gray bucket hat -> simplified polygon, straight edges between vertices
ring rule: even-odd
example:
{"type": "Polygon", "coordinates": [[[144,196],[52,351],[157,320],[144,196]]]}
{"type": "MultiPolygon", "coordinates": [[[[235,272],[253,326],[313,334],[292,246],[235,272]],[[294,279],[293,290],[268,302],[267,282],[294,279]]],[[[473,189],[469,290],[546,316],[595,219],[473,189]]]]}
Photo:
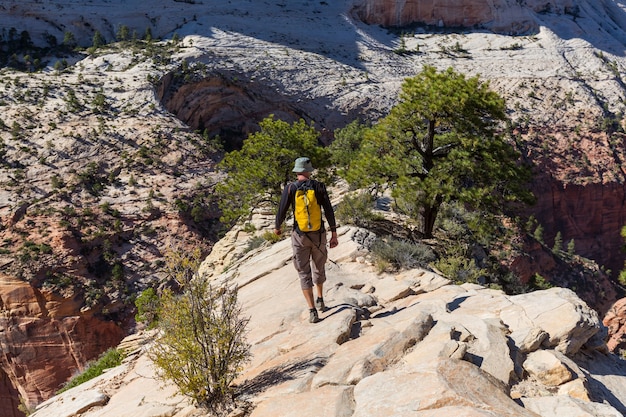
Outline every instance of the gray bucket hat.
{"type": "Polygon", "coordinates": [[[314,170],[310,158],[306,157],[300,157],[295,160],[295,164],[293,169],[292,172],[296,173],[311,172],[314,170]]]}

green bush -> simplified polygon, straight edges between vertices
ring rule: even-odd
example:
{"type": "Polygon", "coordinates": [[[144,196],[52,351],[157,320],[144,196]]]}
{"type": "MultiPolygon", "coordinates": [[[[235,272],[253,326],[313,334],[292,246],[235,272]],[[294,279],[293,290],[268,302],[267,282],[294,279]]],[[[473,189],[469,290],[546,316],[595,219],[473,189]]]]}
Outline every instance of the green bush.
{"type": "Polygon", "coordinates": [[[282,240],[282,235],[277,235],[274,233],[270,231],[266,231],[260,236],[266,241],[268,241],[273,244],[281,240],[282,240]]]}
{"type": "Polygon", "coordinates": [[[158,314],[161,333],[150,352],[150,356],[157,367],[159,377],[174,382],[181,394],[188,396],[201,407],[206,407],[216,414],[226,410],[232,398],[231,385],[250,355],[250,347],[244,339],[248,320],[241,317],[241,310],[237,301],[237,288],[226,285],[219,287],[213,287],[205,275],[196,274],[201,261],[199,249],[189,255],[178,252],[169,254],[167,260],[168,274],[183,286],[182,294],[165,291],[162,297],[158,314]]]}
{"type": "Polygon", "coordinates": [[[250,238],[246,247],[243,253],[246,253],[262,246],[265,242],[269,242],[273,244],[283,239],[283,235],[277,235],[272,231],[266,231],[258,236],[254,236],[250,238]]]}
{"type": "Polygon", "coordinates": [[[138,322],[145,322],[150,329],[156,326],[158,321],[158,310],[160,301],[158,296],[153,288],[148,288],[139,295],[135,301],[135,305],[137,309],[137,312],[134,319],[138,322]]]}
{"type": "Polygon", "coordinates": [[[417,242],[413,242],[392,238],[386,239],[376,239],[371,247],[371,251],[375,258],[380,270],[386,269],[388,265],[396,269],[410,269],[418,267],[427,267],[429,263],[434,261],[436,258],[434,251],[427,245],[417,242]]]}
{"type": "Polygon", "coordinates": [[[243,231],[247,233],[253,233],[257,230],[255,225],[249,222],[246,222],[243,226],[243,231]]]}
{"type": "Polygon", "coordinates": [[[486,270],[479,268],[473,260],[465,257],[458,257],[450,256],[439,259],[434,265],[444,276],[458,283],[463,283],[467,282],[472,283],[478,283],[480,277],[485,276],[486,270]]]}
{"type": "Polygon", "coordinates": [[[261,236],[254,236],[249,240],[244,252],[246,253],[251,251],[262,246],[267,240],[263,237],[261,236]]]}
{"type": "Polygon", "coordinates": [[[383,219],[383,216],[373,212],[374,204],[374,199],[368,192],[362,192],[353,196],[346,196],[340,204],[339,204],[335,213],[338,221],[342,224],[353,224],[360,227],[366,227],[372,223],[383,219]]]}
{"type": "Polygon", "coordinates": [[[553,285],[545,278],[536,272],[531,278],[530,283],[532,287],[538,290],[545,290],[553,287],[553,285]]]}
{"type": "Polygon", "coordinates": [[[58,394],[77,386],[94,378],[102,374],[106,370],[117,366],[121,364],[125,356],[119,350],[112,348],[101,354],[97,360],[89,365],[83,372],[74,377],[57,392],[58,394]]]}

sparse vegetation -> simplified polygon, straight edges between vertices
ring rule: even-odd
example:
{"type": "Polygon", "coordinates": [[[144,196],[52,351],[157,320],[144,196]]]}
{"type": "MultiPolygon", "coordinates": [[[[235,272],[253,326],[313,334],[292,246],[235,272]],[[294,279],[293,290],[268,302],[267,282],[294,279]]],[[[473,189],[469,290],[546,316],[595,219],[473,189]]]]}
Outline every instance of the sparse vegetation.
{"type": "Polygon", "coordinates": [[[250,354],[250,348],[245,339],[246,328],[248,320],[242,317],[240,308],[237,301],[237,288],[226,284],[217,288],[203,275],[197,273],[201,259],[199,250],[187,256],[179,252],[168,254],[167,265],[168,274],[182,286],[182,294],[176,294],[166,290],[161,298],[160,307],[158,311],[160,335],[149,354],[158,368],[160,377],[173,381],[181,393],[190,397],[200,406],[219,412],[227,408],[232,398],[232,383],[250,354]]]}
{"type": "Polygon", "coordinates": [[[246,253],[258,248],[268,241],[261,236],[255,236],[251,238],[250,238],[246,247],[243,252],[246,253]]]}
{"type": "Polygon", "coordinates": [[[108,177],[102,173],[102,167],[96,162],[90,162],[82,172],[77,173],[78,185],[86,190],[94,196],[99,196],[109,181],[108,177]]]}
{"type": "Polygon", "coordinates": [[[374,212],[375,200],[371,194],[367,192],[361,192],[352,196],[345,196],[341,203],[338,206],[335,214],[340,224],[353,224],[360,227],[370,227],[374,222],[382,220],[383,216],[374,212]]]}
{"type": "MultiPolygon", "coordinates": [[[[183,60],[179,72],[171,61],[172,53],[184,46],[176,33],[168,43],[155,42],[148,27],[143,41],[137,31],[121,25],[115,36],[122,43],[106,45],[94,35],[92,52],[103,55],[90,64],[91,57],[74,66],[75,55],[46,58],[30,47],[3,57],[8,38],[0,39],[0,56],[11,68],[30,72],[54,63],[50,86],[42,87],[37,78],[45,74],[26,74],[3,76],[0,99],[3,120],[0,124],[0,165],[3,171],[2,186],[28,200],[28,215],[14,226],[0,226],[18,237],[0,247],[0,253],[30,263],[39,258],[47,262],[57,249],[27,233],[40,233],[45,238],[60,224],[65,239],[80,246],[75,255],[96,279],[68,275],[63,264],[38,280],[47,291],[84,294],[86,308],[101,304],[103,315],[118,318],[106,308],[122,299],[132,301],[131,286],[138,274],[130,269],[140,264],[142,277],[152,276],[154,266],[141,260],[130,246],[147,245],[145,250],[159,253],[153,242],[161,240],[174,220],[182,222],[194,232],[206,235],[222,229],[216,218],[220,213],[212,196],[214,185],[207,180],[193,189],[189,186],[188,153],[194,153],[193,177],[204,175],[196,161],[210,165],[221,157],[225,147],[238,149],[233,133],[224,129],[224,139],[202,126],[195,132],[172,129],[159,103],[130,101],[135,83],[142,84],[147,79],[162,88],[164,67],[175,72],[173,85],[206,80],[215,75],[215,67],[183,60]],[[48,227],[34,217],[35,210],[51,201],[55,205],[48,227]],[[150,114],[145,120],[160,120],[166,127],[151,130],[133,122],[136,114],[150,114]],[[36,193],[28,190],[35,171],[51,174],[36,193]],[[158,194],[175,182],[181,194],[162,196],[158,194]],[[67,162],[79,154],[75,171],[68,171],[67,162]],[[167,212],[160,223],[152,221],[161,211],[167,212]],[[108,56],[109,51],[124,54],[119,60],[108,56]],[[126,120],[115,121],[118,110],[126,120]],[[122,155],[118,165],[112,155],[122,155]]],[[[364,191],[344,198],[335,211],[340,224],[352,224],[368,228],[385,219],[375,204],[393,192],[389,210],[399,211],[405,228],[433,223],[432,239],[411,241],[415,236],[395,237],[382,235],[372,248],[379,271],[395,271],[418,266],[433,267],[456,282],[477,282],[495,288],[521,288],[517,277],[502,266],[502,261],[516,256],[516,243],[498,227],[503,214],[502,205],[461,213],[449,208],[461,192],[462,208],[476,209],[474,202],[485,202],[500,191],[504,201],[517,191],[508,187],[519,178],[497,178],[485,188],[475,188],[483,174],[509,175],[508,166],[494,166],[490,158],[517,162],[516,155],[483,140],[475,125],[457,125],[411,108],[411,88],[401,98],[403,104],[373,127],[356,121],[336,132],[330,148],[317,146],[331,136],[319,137],[318,128],[309,122],[316,114],[305,114],[306,120],[291,124],[271,118],[262,122],[260,131],[249,136],[242,148],[231,153],[221,166],[234,182],[225,185],[234,192],[225,195],[222,209],[228,224],[245,217],[252,206],[274,203],[281,185],[290,178],[293,159],[304,154],[313,158],[317,168],[332,161],[341,176],[359,171],[376,179],[374,184],[352,184],[364,191]],[[426,153],[411,149],[411,143],[433,137],[434,145],[426,153]],[[420,121],[432,122],[437,127],[429,131],[420,121]],[[425,173],[443,173],[427,182],[425,173]],[[439,165],[450,151],[456,157],[439,165]],[[471,165],[489,160],[490,166],[471,165]],[[438,157],[428,163],[428,152],[438,157]],[[475,158],[464,158],[476,149],[475,158]],[[366,151],[371,160],[361,159],[366,151]],[[461,175],[445,176],[446,171],[461,175]],[[430,209],[430,218],[422,217],[430,209]]],[[[164,300],[181,309],[168,315],[170,329],[186,319],[205,308],[219,313],[223,295],[221,287],[205,290],[220,296],[208,308],[203,300],[189,301],[199,294],[189,283],[182,294],[166,293],[164,300]]],[[[207,367],[200,368],[210,376],[194,374],[188,388],[199,403],[211,407],[230,396],[230,388],[207,367]]],[[[359,47],[361,58],[371,73],[357,76],[350,69],[340,75],[347,94],[363,82],[373,97],[370,106],[374,111],[380,86],[379,56],[359,47]]],[[[551,99],[530,80],[522,89],[514,89],[519,98],[514,107],[520,122],[509,124],[511,129],[535,127],[529,98],[551,99]]],[[[162,299],[149,287],[135,301],[137,320],[155,327],[162,299]]],[[[470,52],[462,47],[473,43],[447,39],[439,52],[432,49],[432,41],[426,40],[426,62],[443,52],[451,58],[470,57],[470,52]]],[[[605,104],[605,117],[592,126],[608,132],[619,132],[623,117],[613,102],[605,104]]],[[[395,51],[410,70],[411,54],[421,53],[415,39],[402,33],[395,51]]],[[[195,329],[171,338],[176,348],[187,342],[207,342],[203,327],[209,319],[201,319],[195,329]]],[[[247,252],[282,238],[270,232],[260,233],[249,223],[244,226],[245,232],[259,234],[247,241],[247,252]]],[[[576,89],[559,95],[564,109],[572,112],[586,103],[576,89]]],[[[238,61],[225,60],[218,73],[233,82],[237,82],[238,61]]],[[[63,44],[44,49],[70,52],[79,45],[71,32],[66,32],[63,44]]],[[[450,88],[466,93],[464,81],[482,88],[477,78],[454,78],[450,88]]],[[[526,289],[550,287],[550,276],[535,275],[526,289]]],[[[193,361],[207,360],[203,345],[184,352],[193,361]]],[[[607,61],[598,73],[605,78],[608,70],[619,80],[617,61],[607,61]]],[[[543,229],[536,223],[524,237],[544,242],[543,229]]],[[[263,69],[265,61],[259,58],[258,73],[281,70],[278,59],[263,69]]],[[[542,155],[548,155],[557,139],[546,136],[542,155]]],[[[565,259],[559,233],[551,250],[565,259]]],[[[29,36],[13,32],[12,42],[29,44],[29,36]]],[[[450,102],[462,103],[459,97],[444,91],[434,105],[451,96],[450,102]]],[[[169,370],[184,379],[184,360],[169,370]]],[[[621,152],[621,135],[610,137],[616,152],[621,152]]],[[[577,161],[581,168],[593,166],[585,156],[577,161]]],[[[517,41],[501,50],[524,50],[517,41]]],[[[574,256],[574,239],[567,244],[567,255],[574,256]]],[[[578,130],[570,139],[574,144],[583,138],[578,130]]],[[[581,85],[590,76],[577,71],[581,85]]],[[[420,91],[415,100],[433,99],[420,91]]],[[[225,371],[230,379],[237,367],[225,371]]],[[[290,48],[290,62],[298,58],[290,48]]],[[[618,279],[626,287],[626,273],[618,279]]],[[[308,54],[311,63],[320,57],[308,54]]],[[[464,113],[457,120],[471,120],[464,113]]]]}
{"type": "Polygon", "coordinates": [[[158,325],[158,312],[160,305],[160,300],[156,292],[153,288],[149,288],[143,291],[142,291],[135,301],[135,305],[137,309],[137,312],[135,316],[135,321],[146,323],[148,328],[153,328],[158,325]]]}
{"type": "Polygon", "coordinates": [[[510,45],[500,47],[501,50],[519,50],[523,49],[523,45],[517,42],[514,43],[510,45]]]}
{"type": "Polygon", "coordinates": [[[106,351],[94,362],[88,364],[86,369],[81,373],[74,377],[57,392],[57,394],[61,393],[92,379],[102,374],[107,369],[115,367],[121,364],[124,358],[124,354],[119,350],[111,348],[106,351]]]}
{"type": "Polygon", "coordinates": [[[418,267],[429,268],[429,263],[433,262],[436,258],[435,254],[429,246],[421,243],[398,239],[391,237],[381,238],[374,241],[370,249],[379,266],[379,270],[385,270],[388,265],[396,270],[403,269],[410,269],[418,267]]]}

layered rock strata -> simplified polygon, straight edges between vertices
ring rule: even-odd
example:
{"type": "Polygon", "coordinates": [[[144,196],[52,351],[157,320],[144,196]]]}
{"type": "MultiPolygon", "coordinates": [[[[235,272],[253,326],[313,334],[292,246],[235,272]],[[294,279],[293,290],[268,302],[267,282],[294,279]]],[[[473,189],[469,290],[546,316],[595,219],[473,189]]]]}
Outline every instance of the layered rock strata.
{"type": "Polygon", "coordinates": [[[486,28],[498,33],[513,34],[521,34],[538,31],[538,23],[532,13],[544,13],[548,12],[561,14],[565,13],[576,14],[577,7],[572,0],[528,1],[501,0],[493,1],[475,0],[471,1],[463,0],[408,0],[404,1],[390,0],[357,0],[354,9],[357,16],[366,23],[373,24],[378,24],[389,27],[403,27],[413,24],[419,24],[441,28],[486,28]]]}
{"type": "Polygon", "coordinates": [[[83,370],[88,361],[95,358],[106,349],[117,345],[126,333],[118,324],[95,317],[88,311],[80,311],[81,300],[77,298],[64,298],[57,294],[37,290],[25,282],[0,275],[0,308],[6,313],[0,320],[0,350],[3,354],[0,358],[0,366],[2,370],[2,391],[14,394],[1,398],[0,417],[15,417],[16,402],[19,397],[27,408],[31,408],[53,395],[72,375],[83,370]]]}
{"type": "MultiPolygon", "coordinates": [[[[329,264],[324,296],[329,309],[321,314],[321,323],[308,324],[308,314],[290,258],[291,252],[289,239],[245,253],[245,242],[252,236],[239,229],[226,236],[201,269],[215,281],[237,283],[244,314],[250,318],[248,338],[253,356],[236,383],[240,407],[230,416],[273,417],[345,416],[376,417],[427,413],[432,417],[469,416],[553,417],[567,415],[617,417],[626,411],[626,365],[614,356],[606,353],[603,328],[596,313],[571,291],[561,287],[513,297],[473,284],[457,285],[431,271],[417,269],[394,274],[375,272],[364,243],[368,241],[368,231],[345,227],[339,229],[340,245],[329,253],[335,263],[329,264]],[[224,272],[224,262],[231,266],[224,272]]],[[[169,415],[176,417],[206,415],[206,411],[194,408],[185,397],[175,396],[175,387],[153,380],[154,370],[145,354],[152,336],[147,335],[146,344],[130,349],[133,353],[124,365],[40,405],[32,417],[70,417],[80,411],[82,417],[128,417],[169,415]]]]}

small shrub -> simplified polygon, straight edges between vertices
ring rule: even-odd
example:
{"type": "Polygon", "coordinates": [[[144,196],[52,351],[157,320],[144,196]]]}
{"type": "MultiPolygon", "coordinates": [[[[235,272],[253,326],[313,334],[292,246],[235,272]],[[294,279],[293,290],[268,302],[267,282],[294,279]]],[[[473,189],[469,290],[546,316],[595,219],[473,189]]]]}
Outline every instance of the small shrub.
{"type": "Polygon", "coordinates": [[[535,273],[533,277],[531,279],[531,283],[532,287],[539,290],[543,290],[548,289],[553,287],[553,285],[542,276],[540,274],[536,273],[535,273]]]}
{"type": "Polygon", "coordinates": [[[59,175],[56,174],[51,177],[51,185],[53,189],[60,189],[64,187],[66,185],[65,184],[63,180],[59,175]]]}
{"type": "Polygon", "coordinates": [[[543,226],[539,224],[536,228],[533,234],[533,236],[538,242],[543,243],[544,243],[543,238],[543,226]]]}
{"type": "Polygon", "coordinates": [[[253,233],[257,230],[253,223],[249,223],[251,222],[246,222],[243,226],[243,231],[246,233],[253,233]]]}
{"type": "Polygon", "coordinates": [[[472,283],[479,283],[481,277],[485,277],[486,271],[483,269],[478,267],[473,260],[463,257],[457,257],[451,256],[440,259],[434,266],[446,277],[458,283],[463,283],[467,282],[472,283]]]}
{"type": "Polygon", "coordinates": [[[552,252],[556,255],[560,254],[562,250],[563,241],[561,232],[559,230],[556,235],[554,241],[552,252]]]}
{"type": "Polygon", "coordinates": [[[283,239],[281,235],[277,235],[274,233],[269,231],[265,231],[261,236],[265,241],[268,241],[273,244],[283,239]]]}
{"type": "Polygon", "coordinates": [[[244,339],[248,320],[241,317],[241,310],[237,301],[237,288],[226,285],[219,288],[213,287],[207,277],[197,273],[201,260],[200,251],[196,250],[190,254],[179,252],[169,253],[167,260],[167,273],[182,285],[183,291],[179,296],[170,291],[164,291],[158,312],[160,335],[149,354],[157,368],[159,378],[175,382],[181,394],[188,396],[201,407],[206,407],[216,414],[226,410],[232,398],[231,385],[250,355],[250,347],[244,339]]]}
{"type": "Polygon", "coordinates": [[[570,257],[574,255],[575,253],[575,241],[576,240],[572,239],[568,242],[567,249],[567,253],[570,257]]]}
{"type": "Polygon", "coordinates": [[[29,408],[24,398],[20,397],[20,403],[18,406],[18,410],[22,412],[25,416],[30,416],[31,414],[35,412],[35,408],[29,408]]]}
{"type": "Polygon", "coordinates": [[[94,363],[88,364],[89,366],[81,373],[73,378],[61,389],[56,393],[58,394],[77,386],[94,378],[102,374],[106,370],[117,366],[121,364],[125,356],[119,350],[112,348],[104,352],[94,363]]]}
{"type": "Polygon", "coordinates": [[[139,295],[135,301],[135,305],[137,309],[137,312],[134,319],[138,322],[145,322],[149,329],[155,327],[158,323],[158,312],[160,300],[156,292],[153,288],[148,288],[139,295]]]}
{"type": "Polygon", "coordinates": [[[346,196],[342,202],[338,207],[336,211],[336,216],[340,223],[345,224],[353,224],[360,227],[366,227],[372,223],[383,219],[383,216],[373,212],[374,204],[374,199],[369,193],[363,192],[353,196],[346,196]]]}
{"type": "Polygon", "coordinates": [[[375,240],[371,247],[371,251],[376,259],[376,263],[380,265],[389,265],[397,269],[410,269],[418,267],[427,267],[429,263],[435,260],[436,256],[433,250],[427,245],[420,243],[390,238],[388,239],[379,239],[375,240]]]}
{"type": "Polygon", "coordinates": [[[249,241],[247,246],[246,247],[244,252],[246,253],[251,251],[262,246],[267,240],[264,237],[260,236],[253,236],[249,241]]]}

